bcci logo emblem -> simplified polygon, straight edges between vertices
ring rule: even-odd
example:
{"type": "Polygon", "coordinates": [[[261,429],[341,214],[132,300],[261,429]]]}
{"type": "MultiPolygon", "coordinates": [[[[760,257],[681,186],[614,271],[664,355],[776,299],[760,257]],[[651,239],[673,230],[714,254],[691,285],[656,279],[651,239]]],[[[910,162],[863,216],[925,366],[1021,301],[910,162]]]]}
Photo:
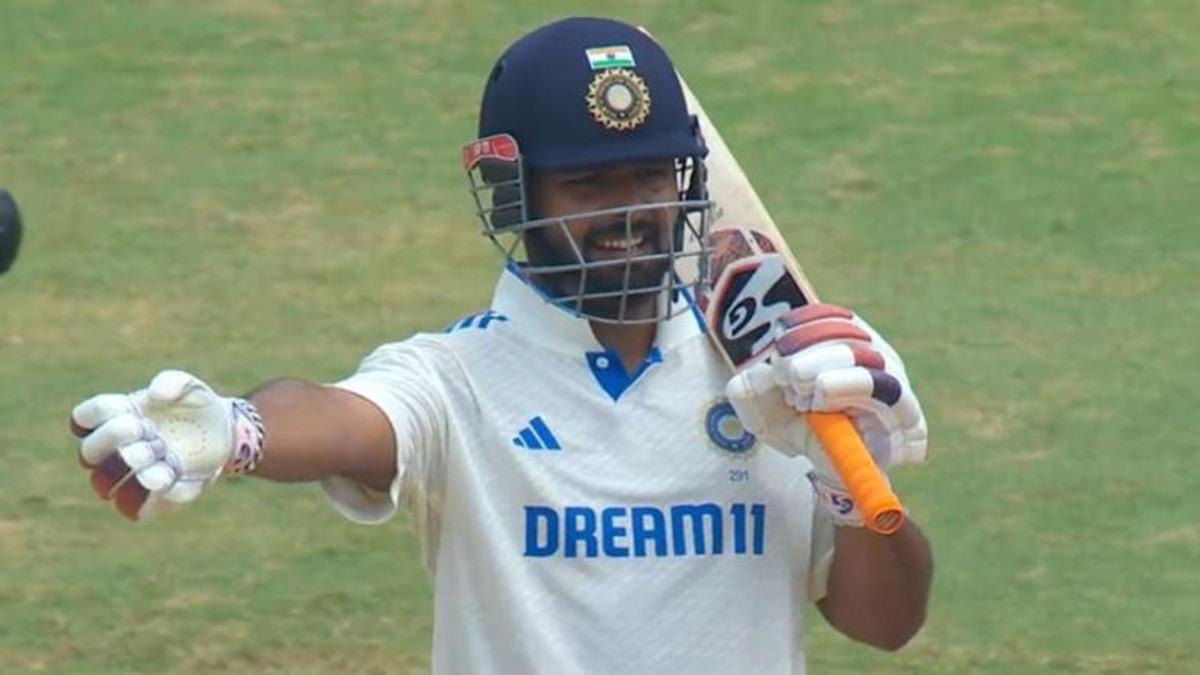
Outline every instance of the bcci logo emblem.
{"type": "Polygon", "coordinates": [[[650,114],[651,102],[650,92],[644,80],[634,72],[623,68],[611,68],[597,73],[589,86],[586,98],[588,109],[594,119],[608,129],[619,131],[630,131],[644,123],[650,114]]]}
{"type": "Polygon", "coordinates": [[[731,404],[723,398],[712,403],[704,414],[703,422],[708,439],[717,448],[738,457],[746,457],[757,448],[757,438],[748,431],[737,416],[731,404]]]}

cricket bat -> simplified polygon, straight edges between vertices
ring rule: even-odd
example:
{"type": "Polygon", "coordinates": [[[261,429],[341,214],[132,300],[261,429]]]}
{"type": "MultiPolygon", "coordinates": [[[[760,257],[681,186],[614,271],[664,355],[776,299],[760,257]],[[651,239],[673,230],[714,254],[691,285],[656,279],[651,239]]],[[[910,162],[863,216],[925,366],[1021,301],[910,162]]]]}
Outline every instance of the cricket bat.
{"type": "MultiPolygon", "coordinates": [[[[706,161],[709,197],[716,203],[710,239],[712,254],[700,304],[714,342],[735,372],[773,355],[777,320],[791,310],[818,301],[815,291],[778,231],[776,224],[701,104],[680,77],[689,110],[698,117],[709,151],[706,161]]],[[[867,529],[889,535],[900,528],[904,520],[903,508],[848,417],[841,413],[811,413],[806,414],[808,425],[822,445],[863,516],[867,529]]]]}

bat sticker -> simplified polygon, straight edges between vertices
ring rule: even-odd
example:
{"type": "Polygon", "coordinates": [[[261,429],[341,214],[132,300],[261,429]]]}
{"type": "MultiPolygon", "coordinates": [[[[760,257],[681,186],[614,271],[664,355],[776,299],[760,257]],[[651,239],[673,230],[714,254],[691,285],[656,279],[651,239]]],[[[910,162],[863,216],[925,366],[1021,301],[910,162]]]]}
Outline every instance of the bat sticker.
{"type": "Polygon", "coordinates": [[[754,243],[739,229],[714,232],[711,292],[703,303],[710,325],[720,326],[718,338],[734,366],[739,368],[766,353],[774,340],[774,323],[789,311],[810,303],[791,275],[781,256],[768,241],[761,237],[754,237],[754,243]]]}

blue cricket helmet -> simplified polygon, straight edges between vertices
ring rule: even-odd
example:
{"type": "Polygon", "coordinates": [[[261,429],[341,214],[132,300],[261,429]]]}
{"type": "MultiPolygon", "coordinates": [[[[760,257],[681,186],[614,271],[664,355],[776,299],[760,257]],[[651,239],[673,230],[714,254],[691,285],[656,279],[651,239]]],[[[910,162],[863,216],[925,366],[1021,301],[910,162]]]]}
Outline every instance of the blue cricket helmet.
{"type": "Polygon", "coordinates": [[[707,197],[704,157],[707,153],[697,118],[689,113],[680,81],[667,54],[647,33],[619,21],[596,18],[571,18],[553,22],[517,40],[500,56],[486,82],[479,118],[479,137],[463,147],[463,164],[482,229],[505,258],[508,265],[540,289],[550,302],[581,317],[608,323],[645,323],[690,310],[679,298],[696,297],[706,276],[709,247],[707,235],[713,204],[707,197]],[[669,200],[631,203],[602,210],[554,216],[535,213],[528,192],[530,172],[563,170],[673,160],[678,193],[669,200]],[[569,221],[623,222],[625,256],[598,254],[575,242],[568,246],[549,245],[549,232],[558,231],[560,241],[570,241],[569,221]],[[674,219],[668,246],[646,245],[647,224],[664,215],[674,219]]]}
{"type": "Polygon", "coordinates": [[[599,18],[567,18],[549,24],[515,41],[498,60],[488,78],[479,114],[479,138],[509,133],[516,141],[526,168],[550,170],[668,158],[703,158],[707,152],[695,117],[689,114],[674,67],[665,51],[646,33],[621,21],[599,18]]]}

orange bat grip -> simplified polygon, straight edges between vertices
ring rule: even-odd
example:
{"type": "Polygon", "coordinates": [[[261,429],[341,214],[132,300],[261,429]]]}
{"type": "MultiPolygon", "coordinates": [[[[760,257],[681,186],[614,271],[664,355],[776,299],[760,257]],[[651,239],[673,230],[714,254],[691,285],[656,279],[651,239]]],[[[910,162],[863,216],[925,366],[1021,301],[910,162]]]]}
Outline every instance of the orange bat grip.
{"type": "Polygon", "coordinates": [[[809,426],[830,458],[835,469],[858,507],[868,529],[879,534],[892,534],[902,526],[905,517],[902,505],[873,459],[860,436],[847,415],[840,413],[826,413],[810,412],[805,415],[809,426]]]}

